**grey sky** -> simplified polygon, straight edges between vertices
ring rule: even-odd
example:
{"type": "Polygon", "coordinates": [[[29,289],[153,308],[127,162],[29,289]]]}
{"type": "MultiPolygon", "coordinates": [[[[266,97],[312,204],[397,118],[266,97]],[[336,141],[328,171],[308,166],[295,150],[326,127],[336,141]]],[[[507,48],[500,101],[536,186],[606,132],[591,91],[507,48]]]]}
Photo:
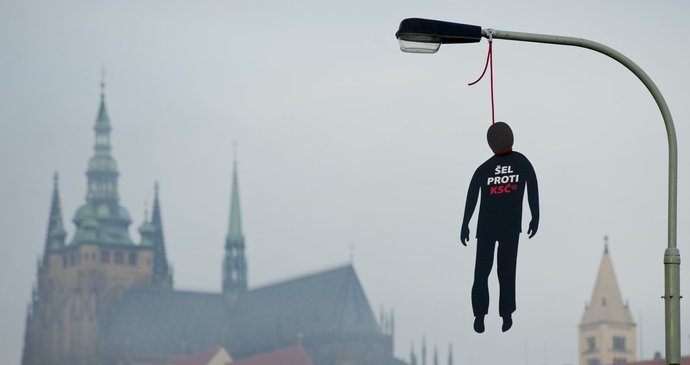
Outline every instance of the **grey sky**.
{"type": "MultiPolygon", "coordinates": [[[[642,331],[645,358],[663,349],[663,251],[666,244],[667,143],[661,117],[649,93],[630,72],[606,57],[587,50],[497,40],[494,45],[496,117],[511,124],[516,134],[515,148],[530,158],[539,178],[543,214],[539,232],[531,241],[522,236],[518,264],[518,309],[512,331],[502,335],[495,300],[492,304],[485,335],[473,333],[470,296],[475,240],[466,248],[458,244],[466,187],[475,168],[491,155],[484,138],[490,119],[488,80],[467,88],[483,68],[488,43],[443,47],[436,56],[401,54],[393,33],[405,17],[437,18],[508,30],[577,36],[605,43],[627,55],[650,75],[666,98],[676,122],[680,151],[678,243],[685,262],[690,251],[688,175],[688,41],[690,5],[683,1],[442,1],[166,1],[0,1],[0,226],[5,248],[0,267],[0,349],[9,364],[20,362],[26,308],[36,276],[35,263],[43,248],[53,173],[59,170],[66,226],[73,233],[71,217],[84,200],[86,163],[92,152],[94,119],[97,113],[101,64],[107,67],[106,101],[113,126],[113,153],[119,165],[121,201],[133,217],[132,236],[137,240],[146,200],[151,200],[154,181],[160,181],[165,236],[177,288],[219,292],[223,241],[228,222],[233,140],[239,143],[240,190],[251,287],[348,262],[350,244],[354,244],[354,264],[373,308],[396,309],[396,354],[407,359],[412,341],[418,347],[424,334],[430,347],[437,343],[444,359],[450,341],[458,363],[574,364],[577,360],[576,328],[591,292],[603,247],[603,235],[610,235],[610,250],[621,289],[642,331]]],[[[688,354],[690,322],[683,314],[682,353],[688,354]]],[[[688,265],[681,266],[682,293],[690,293],[688,265]]],[[[492,298],[496,298],[496,279],[492,274],[492,298]]]]}

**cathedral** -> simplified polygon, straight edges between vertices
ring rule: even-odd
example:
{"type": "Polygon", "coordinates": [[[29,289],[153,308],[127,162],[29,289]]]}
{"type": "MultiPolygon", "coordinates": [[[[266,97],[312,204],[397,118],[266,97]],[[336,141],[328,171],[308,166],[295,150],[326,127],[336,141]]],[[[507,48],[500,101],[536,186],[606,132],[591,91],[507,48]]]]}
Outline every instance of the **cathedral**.
{"type": "Polygon", "coordinates": [[[608,238],[605,238],[605,247],[599,268],[591,298],[584,311],[579,327],[579,365],[601,365],[630,363],[636,361],[636,326],[627,304],[623,301],[613,267],[608,248],[608,238]]]}
{"type": "Polygon", "coordinates": [[[233,163],[233,176],[230,221],[224,245],[221,293],[207,293],[174,290],[172,272],[167,261],[160,201],[157,183],[151,215],[139,226],[140,242],[134,242],[129,233],[131,219],[126,208],[119,204],[117,163],[111,154],[111,123],[106,109],[104,87],[101,83],[100,104],[94,127],[95,141],[93,154],[88,163],[86,202],[74,213],[75,232],[69,240],[63,221],[58,176],[54,176],[47,231],[43,254],[37,265],[37,279],[27,312],[22,365],[139,365],[159,363],[173,357],[183,356],[222,347],[235,359],[242,359],[297,345],[303,348],[316,365],[403,365],[393,355],[394,322],[392,315],[376,320],[354,268],[347,265],[258,288],[248,288],[244,236],[242,230],[237,165],[233,163]]]}

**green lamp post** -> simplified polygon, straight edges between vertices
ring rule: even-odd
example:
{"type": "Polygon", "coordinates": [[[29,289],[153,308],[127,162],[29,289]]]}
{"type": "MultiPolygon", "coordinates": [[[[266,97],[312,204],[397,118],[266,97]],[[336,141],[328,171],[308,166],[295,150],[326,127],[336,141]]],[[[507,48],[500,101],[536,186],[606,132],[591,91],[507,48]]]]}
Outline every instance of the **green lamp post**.
{"type": "Polygon", "coordinates": [[[664,254],[665,292],[663,297],[665,302],[665,339],[666,365],[680,365],[680,255],[677,244],[677,138],[671,114],[664,98],[654,83],[644,71],[627,57],[613,49],[597,42],[579,38],[488,29],[483,29],[479,26],[416,18],[409,18],[402,21],[396,35],[402,51],[413,53],[436,53],[442,44],[465,43],[477,43],[484,37],[496,39],[553,44],[581,47],[596,51],[612,58],[634,73],[650,92],[660,110],[666,129],[668,144],[668,224],[667,238],[668,244],[664,254]]]}

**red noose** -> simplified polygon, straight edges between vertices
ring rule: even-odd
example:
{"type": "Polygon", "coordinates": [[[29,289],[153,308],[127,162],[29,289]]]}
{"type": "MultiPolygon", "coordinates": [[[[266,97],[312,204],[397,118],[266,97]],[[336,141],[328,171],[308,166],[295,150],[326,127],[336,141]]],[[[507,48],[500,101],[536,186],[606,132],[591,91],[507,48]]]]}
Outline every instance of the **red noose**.
{"type": "Polygon", "coordinates": [[[468,84],[468,86],[472,86],[481,80],[485,74],[488,66],[490,70],[490,79],[491,101],[492,123],[493,125],[495,121],[494,100],[494,90],[493,73],[492,50],[492,39],[493,31],[489,29],[488,34],[488,41],[489,45],[486,63],[482,73],[477,80],[468,84]]]}

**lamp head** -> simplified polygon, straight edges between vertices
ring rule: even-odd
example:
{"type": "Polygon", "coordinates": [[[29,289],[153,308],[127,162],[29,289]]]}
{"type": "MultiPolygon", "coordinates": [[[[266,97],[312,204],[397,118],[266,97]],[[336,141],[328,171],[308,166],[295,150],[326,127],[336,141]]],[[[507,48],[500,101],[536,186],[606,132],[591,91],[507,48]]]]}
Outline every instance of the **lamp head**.
{"type": "Polygon", "coordinates": [[[477,26],[433,20],[417,18],[409,18],[403,20],[400,24],[399,29],[396,33],[396,37],[400,43],[400,47],[403,52],[416,53],[435,53],[443,43],[472,43],[479,42],[482,37],[482,32],[481,27],[477,26]]]}

